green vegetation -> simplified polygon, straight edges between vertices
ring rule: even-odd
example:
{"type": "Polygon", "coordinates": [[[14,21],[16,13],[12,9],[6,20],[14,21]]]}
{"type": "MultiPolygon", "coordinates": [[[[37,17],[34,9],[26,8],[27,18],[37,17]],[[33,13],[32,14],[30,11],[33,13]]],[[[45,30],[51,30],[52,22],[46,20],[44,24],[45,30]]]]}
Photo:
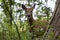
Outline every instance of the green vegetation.
{"type": "MultiPolygon", "coordinates": [[[[0,12],[0,40],[32,40],[31,36],[32,37],[33,36],[29,31],[30,26],[27,24],[29,24],[26,19],[26,16],[25,19],[23,19],[21,18],[25,16],[25,15],[24,11],[20,8],[23,8],[21,7],[21,3],[14,2],[16,1],[14,0],[1,0],[3,1],[0,0],[1,3],[0,6],[3,10],[0,12]],[[25,21],[22,21],[23,20],[25,21]]],[[[35,0],[31,1],[33,0],[27,0],[29,1],[25,0],[29,3],[27,4],[25,5],[31,6],[30,2],[31,4],[31,2],[35,3],[33,2],[38,2],[37,6],[38,4],[38,6],[36,10],[37,20],[36,19],[36,24],[41,26],[42,27],[48,28],[47,27],[49,23],[51,15],[50,17],[51,10],[50,7],[46,7],[46,5],[41,1],[42,2],[35,0]],[[46,16],[42,15],[39,15],[39,13],[42,14],[46,14],[46,16]],[[43,5],[44,5],[44,6],[43,7],[43,5]]],[[[40,30],[39,28],[35,28],[36,31],[40,32],[40,39],[42,39],[43,33],[44,35],[45,30],[40,30]],[[38,31],[39,30],[41,31],[38,31]]],[[[51,37],[54,37],[54,33],[52,32],[51,32],[48,37],[50,40],[54,39],[51,37]]],[[[38,40],[39,38],[35,38],[35,40],[38,40]]],[[[35,25],[35,24],[34,23],[34,25],[35,25]]],[[[52,28],[52,27],[51,26],[51,28],[52,28]]],[[[36,34],[37,34],[37,33],[36,32],[36,34]]]]}

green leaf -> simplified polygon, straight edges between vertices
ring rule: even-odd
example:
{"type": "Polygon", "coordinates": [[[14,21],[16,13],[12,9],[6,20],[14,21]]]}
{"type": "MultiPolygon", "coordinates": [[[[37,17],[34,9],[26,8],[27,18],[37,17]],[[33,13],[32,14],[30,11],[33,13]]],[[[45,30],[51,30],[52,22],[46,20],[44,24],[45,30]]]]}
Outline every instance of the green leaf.
{"type": "Polygon", "coordinates": [[[3,1],[1,0],[0,0],[1,3],[3,1]]]}

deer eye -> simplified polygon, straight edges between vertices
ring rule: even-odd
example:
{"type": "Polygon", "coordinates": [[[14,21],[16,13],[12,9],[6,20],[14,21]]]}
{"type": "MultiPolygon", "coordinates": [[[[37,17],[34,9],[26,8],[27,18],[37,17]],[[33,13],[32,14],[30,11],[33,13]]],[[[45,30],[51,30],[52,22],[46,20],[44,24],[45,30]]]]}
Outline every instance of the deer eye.
{"type": "Polygon", "coordinates": [[[32,12],[32,11],[31,10],[31,12],[32,12]]]}

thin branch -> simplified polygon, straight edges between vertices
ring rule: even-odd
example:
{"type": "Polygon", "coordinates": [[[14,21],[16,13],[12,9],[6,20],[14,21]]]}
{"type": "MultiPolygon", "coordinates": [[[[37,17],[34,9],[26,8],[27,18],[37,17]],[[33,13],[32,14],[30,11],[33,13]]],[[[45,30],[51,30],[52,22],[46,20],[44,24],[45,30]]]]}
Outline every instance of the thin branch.
{"type": "Polygon", "coordinates": [[[18,35],[19,36],[19,40],[21,40],[21,37],[19,32],[18,27],[14,21],[13,19],[14,24],[15,24],[18,35]]]}

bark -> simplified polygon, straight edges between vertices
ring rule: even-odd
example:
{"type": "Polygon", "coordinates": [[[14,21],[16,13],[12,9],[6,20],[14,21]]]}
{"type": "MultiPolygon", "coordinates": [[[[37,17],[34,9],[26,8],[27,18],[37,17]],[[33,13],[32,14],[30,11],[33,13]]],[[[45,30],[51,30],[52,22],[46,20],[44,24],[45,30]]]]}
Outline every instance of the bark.
{"type": "Polygon", "coordinates": [[[49,24],[47,28],[46,32],[45,32],[42,40],[45,40],[48,33],[50,29],[49,30],[49,25],[53,26],[53,31],[55,35],[54,39],[52,40],[56,40],[59,35],[60,37],[60,0],[56,0],[56,2],[54,12],[52,16],[51,22],[49,24]]]}
{"type": "Polygon", "coordinates": [[[54,40],[56,40],[59,35],[60,37],[60,0],[56,0],[55,10],[51,21],[50,24],[51,26],[52,24],[55,35],[54,40]]]}
{"type": "Polygon", "coordinates": [[[52,25],[54,27],[54,31],[60,33],[60,0],[57,0],[56,2],[55,11],[52,19],[50,25],[52,25]]]}

